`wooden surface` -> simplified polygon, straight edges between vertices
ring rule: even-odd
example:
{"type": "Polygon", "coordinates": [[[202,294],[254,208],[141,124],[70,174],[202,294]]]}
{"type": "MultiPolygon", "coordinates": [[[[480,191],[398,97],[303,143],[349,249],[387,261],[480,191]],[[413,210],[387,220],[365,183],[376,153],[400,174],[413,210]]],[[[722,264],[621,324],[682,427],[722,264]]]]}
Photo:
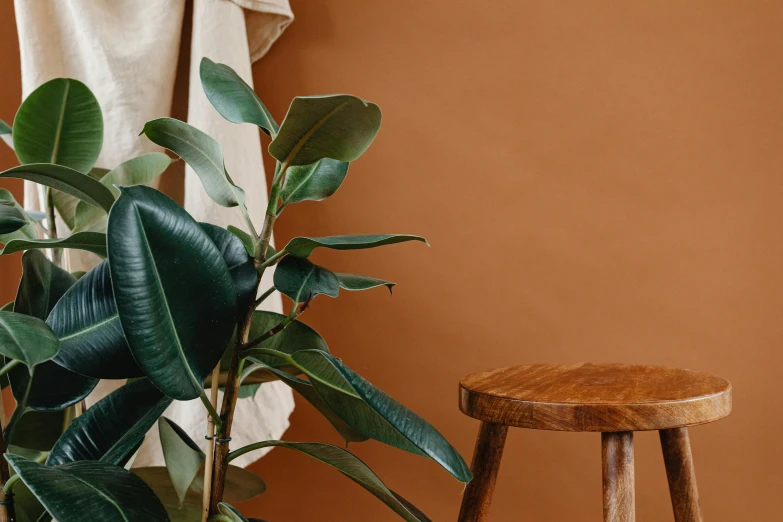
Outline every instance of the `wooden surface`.
{"type": "Polygon", "coordinates": [[[464,494],[458,521],[463,522],[483,522],[488,520],[492,495],[494,490],[508,428],[504,425],[482,422],[476,443],[471,467],[474,477],[468,485],[464,494]]]}
{"type": "Polygon", "coordinates": [[[635,493],[633,432],[616,432],[614,433],[602,433],[603,500],[604,522],[635,522],[635,493]]]}
{"type": "Polygon", "coordinates": [[[694,467],[687,428],[677,428],[668,430],[661,430],[660,436],[666,470],[669,486],[675,522],[703,522],[694,467]]]}
{"type": "Polygon", "coordinates": [[[460,408],[466,414],[479,420],[532,429],[567,431],[589,431],[608,432],[658,430],[701,424],[719,420],[731,412],[731,385],[725,379],[701,372],[652,366],[580,363],[571,365],[531,365],[497,369],[467,376],[460,382],[460,408]]]}

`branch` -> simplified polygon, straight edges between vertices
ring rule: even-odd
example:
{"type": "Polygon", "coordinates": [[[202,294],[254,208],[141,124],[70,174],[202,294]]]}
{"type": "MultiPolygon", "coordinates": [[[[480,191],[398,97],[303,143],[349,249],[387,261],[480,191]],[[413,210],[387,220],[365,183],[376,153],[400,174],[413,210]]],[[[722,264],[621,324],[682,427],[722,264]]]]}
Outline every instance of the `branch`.
{"type": "Polygon", "coordinates": [[[301,314],[305,312],[308,307],[312,297],[312,293],[304,302],[294,307],[294,310],[283,320],[271,329],[253,340],[246,343],[240,347],[240,352],[243,352],[265,341],[284,330],[287,326],[296,320],[301,314]]]}

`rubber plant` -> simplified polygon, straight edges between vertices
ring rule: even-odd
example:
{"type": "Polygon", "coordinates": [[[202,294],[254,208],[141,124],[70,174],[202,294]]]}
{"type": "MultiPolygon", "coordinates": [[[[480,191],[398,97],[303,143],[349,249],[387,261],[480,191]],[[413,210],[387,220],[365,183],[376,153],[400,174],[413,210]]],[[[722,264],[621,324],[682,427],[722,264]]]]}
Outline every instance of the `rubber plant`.
{"type": "Polygon", "coordinates": [[[199,69],[206,96],[220,114],[233,123],[255,125],[272,139],[268,151],[276,163],[263,223],[252,223],[245,204],[245,192],[231,180],[219,143],[203,132],[176,119],[162,118],[147,122],[140,134],[188,162],[216,204],[236,208],[243,218],[244,229],[199,223],[170,198],[147,185],[171,164],[169,154],[147,153],[108,170],[95,167],[102,146],[103,128],[100,106],[86,85],[72,79],[54,79],[38,87],[21,105],[11,126],[0,121],[0,135],[15,151],[21,165],[0,173],[0,178],[19,178],[38,183],[45,203],[45,212],[26,211],[7,190],[0,191],[0,241],[3,255],[22,251],[23,272],[16,299],[0,310],[0,353],[5,358],[0,374],[4,386],[10,385],[16,406],[0,436],[0,520],[117,521],[249,521],[231,503],[248,500],[266,489],[262,479],[230,463],[234,458],[257,449],[275,447],[296,451],[332,466],[378,498],[406,521],[424,521],[426,516],[383,483],[371,469],[346,449],[325,443],[264,440],[236,449],[230,443],[237,399],[270,381],[281,380],[314,406],[348,443],[372,439],[432,460],[461,482],[468,482],[472,475],[461,456],[433,426],[360,376],[335,355],[317,332],[301,321],[301,316],[320,294],[336,299],[341,292],[393,287],[392,282],[370,276],[332,272],[308,259],[315,249],[357,250],[425,239],[414,235],[388,234],[296,237],[277,251],[269,244],[277,218],[294,203],[326,200],[340,188],[351,164],[370,146],[382,122],[378,106],[349,95],[296,97],[279,125],[255,93],[230,67],[204,59],[199,69]],[[205,453],[176,423],[160,416],[173,401],[201,400],[205,408],[205,435],[213,448],[205,453]],[[166,467],[132,468],[133,458],[147,432],[157,421],[166,467]],[[63,266],[62,249],[84,249],[103,259],[87,273],[69,273],[63,266]],[[125,384],[87,409],[84,400],[101,379],[123,379],[125,384]],[[290,313],[283,315],[256,309],[276,290],[290,299],[290,313]],[[273,287],[259,288],[262,273],[274,266],[273,287]],[[57,215],[72,233],[57,229],[57,215]],[[218,387],[225,389],[221,405],[217,403],[218,387]]]}

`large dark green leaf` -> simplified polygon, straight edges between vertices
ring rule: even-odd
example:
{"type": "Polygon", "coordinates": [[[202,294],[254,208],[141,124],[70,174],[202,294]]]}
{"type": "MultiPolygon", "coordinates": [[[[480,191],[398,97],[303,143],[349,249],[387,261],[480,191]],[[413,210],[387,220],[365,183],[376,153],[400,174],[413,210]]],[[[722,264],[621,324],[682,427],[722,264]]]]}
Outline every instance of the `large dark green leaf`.
{"type": "Polygon", "coordinates": [[[357,291],[370,289],[385,285],[391,293],[393,287],[396,283],[367,276],[355,274],[336,273],[340,288],[341,288],[351,291],[357,291]]]}
{"type": "Polygon", "coordinates": [[[314,201],[324,200],[334,194],[341,185],[347,174],[349,163],[325,158],[313,164],[293,167],[288,168],[287,175],[281,193],[281,198],[283,205],[309,200],[314,201]]]}
{"type": "Polygon", "coordinates": [[[37,250],[31,250],[24,253],[22,257],[23,274],[17,293],[13,311],[45,320],[55,305],[68,289],[75,284],[76,280],[74,276],[53,264],[44,254],[37,250]]]}
{"type": "Polygon", "coordinates": [[[164,507],[149,487],[138,477],[121,467],[101,462],[87,461],[75,462],[55,467],[39,464],[16,455],[6,455],[6,458],[16,472],[54,518],[61,522],[83,522],[87,514],[90,520],[138,522],[168,522],[169,518],[164,507]]]}
{"type": "Polygon", "coordinates": [[[125,187],[109,216],[108,237],[109,265],[118,313],[132,353],[138,365],[159,389],[172,398],[186,400],[197,398],[203,391],[203,381],[220,359],[234,330],[236,311],[236,291],[226,263],[217,248],[197,222],[171,199],[148,186],[125,187]]]}
{"type": "Polygon", "coordinates": [[[472,476],[467,465],[460,455],[432,425],[380,390],[349,368],[340,360],[325,352],[313,350],[295,352],[289,357],[307,374],[316,390],[328,406],[349,425],[369,437],[414,453],[430,457],[461,482],[468,482],[472,476]],[[372,412],[358,406],[359,401],[367,405],[372,412]],[[402,444],[401,436],[407,442],[402,444]]]}
{"type": "MultiPolygon", "coordinates": [[[[100,178],[100,183],[110,190],[115,197],[119,197],[119,190],[114,186],[130,186],[150,183],[164,172],[171,163],[171,158],[166,154],[159,152],[154,152],[139,156],[124,162],[100,178]]],[[[77,231],[84,231],[105,232],[107,214],[85,202],[78,202],[74,210],[74,222],[70,227],[77,231]]]]}
{"type": "Polygon", "coordinates": [[[36,89],[24,100],[15,117],[13,125],[13,135],[16,154],[22,164],[41,163],[51,163],[66,166],[86,174],[93,166],[101,150],[103,135],[103,120],[98,102],[87,86],[76,80],[63,78],[58,78],[46,82],[36,89]]]}
{"type": "Polygon", "coordinates": [[[35,317],[13,312],[0,312],[0,353],[8,358],[20,361],[30,368],[52,358],[57,354],[59,347],[59,342],[47,324],[35,317]]]}
{"type": "Polygon", "coordinates": [[[295,257],[307,257],[317,248],[321,247],[336,250],[353,250],[373,248],[381,246],[411,241],[419,241],[427,243],[423,237],[413,235],[391,234],[372,234],[368,235],[354,235],[332,236],[318,238],[298,237],[291,239],[284,250],[295,257]]]}
{"type": "Polygon", "coordinates": [[[276,137],[269,146],[269,153],[279,161],[292,165],[310,165],[326,157],[346,162],[354,161],[368,148],[380,128],[381,120],[381,112],[377,106],[350,95],[318,96],[296,97],[290,107],[276,137]]]}
{"type": "Polygon", "coordinates": [[[199,470],[204,463],[206,458],[205,454],[187,434],[174,422],[162,416],[158,424],[162,449],[166,465],[173,488],[177,494],[180,506],[184,503],[188,491],[199,470]]]}
{"type": "Polygon", "coordinates": [[[201,227],[208,235],[220,252],[228,267],[237,293],[237,311],[245,311],[254,300],[258,284],[258,273],[255,267],[253,258],[249,256],[241,240],[234,234],[218,226],[207,223],[200,223],[201,227]]]}
{"type": "Polygon", "coordinates": [[[108,261],[104,260],[75,283],[63,296],[50,313],[47,322],[60,340],[60,352],[55,361],[71,371],[94,378],[115,379],[138,377],[143,375],[132,356],[122,329],[114,298],[108,261]]]}
{"type": "Polygon", "coordinates": [[[24,179],[48,186],[87,202],[108,212],[114,201],[112,193],[98,181],[78,171],[65,166],[46,163],[33,163],[14,167],[0,173],[0,178],[15,178],[24,179]]]}
{"type": "MultiPolygon", "coordinates": [[[[266,348],[289,354],[299,350],[317,350],[330,352],[326,342],[316,331],[306,324],[299,321],[294,321],[281,331],[257,345],[258,348],[266,348]]],[[[264,334],[285,320],[287,316],[273,312],[256,310],[253,315],[250,329],[249,338],[251,340],[264,334]]],[[[267,356],[260,356],[256,358],[261,362],[270,366],[283,368],[287,366],[279,358],[267,356]]]]}
{"type": "Polygon", "coordinates": [[[17,208],[11,201],[6,204],[0,204],[0,235],[10,234],[20,229],[28,223],[28,219],[23,210],[17,208]]]}
{"type": "Polygon", "coordinates": [[[26,222],[24,226],[13,232],[5,234],[0,234],[0,243],[6,243],[13,239],[22,238],[37,238],[37,232],[33,220],[30,216],[16,201],[10,191],[0,188],[0,204],[4,205],[9,204],[19,211],[25,214],[26,218],[26,222]]]}
{"type": "Polygon", "coordinates": [[[9,444],[40,452],[49,452],[60,437],[75,417],[75,407],[70,407],[59,411],[49,412],[42,412],[31,410],[25,412],[21,417],[15,427],[9,444]]]}
{"type": "Polygon", "coordinates": [[[106,257],[106,235],[98,232],[78,232],[64,238],[50,239],[14,239],[9,241],[0,253],[0,255],[5,255],[32,249],[64,248],[85,250],[96,254],[102,257],[106,257]]]}
{"type": "Polygon", "coordinates": [[[404,504],[397,495],[389,489],[371,469],[353,454],[341,448],[328,444],[309,442],[291,442],[271,440],[250,445],[231,453],[229,458],[251,450],[269,447],[283,447],[297,451],[330,465],[361,486],[378,498],[404,519],[411,522],[424,522],[430,520],[405,500],[404,504]]]}
{"type": "Polygon", "coordinates": [[[46,463],[53,466],[81,460],[99,460],[113,464],[120,464],[131,452],[172,401],[162,393],[147,379],[139,379],[130,382],[110,394],[91,407],[83,414],[76,418],[52,449],[46,463]]]}
{"type": "Polygon", "coordinates": [[[336,275],[327,269],[312,263],[308,259],[289,256],[285,256],[277,266],[274,275],[274,285],[277,290],[291,298],[296,304],[313,298],[320,293],[332,297],[337,297],[339,290],[339,283],[336,275]]]}
{"type": "Polygon", "coordinates": [[[13,150],[14,146],[13,145],[12,129],[7,123],[0,119],[0,139],[3,141],[13,150]]]}
{"type": "Polygon", "coordinates": [[[268,135],[274,138],[278,131],[278,126],[271,114],[253,90],[233,69],[226,65],[213,62],[208,57],[203,57],[200,64],[200,77],[205,94],[212,105],[225,119],[234,123],[250,123],[258,126],[268,135]]]}
{"type": "Polygon", "coordinates": [[[245,195],[243,190],[235,185],[225,169],[222,150],[217,141],[198,129],[178,120],[170,118],[160,118],[146,123],[142,132],[153,142],[172,151],[184,159],[193,169],[199,177],[208,195],[217,203],[222,206],[231,207],[239,205],[244,208],[245,195]]]}

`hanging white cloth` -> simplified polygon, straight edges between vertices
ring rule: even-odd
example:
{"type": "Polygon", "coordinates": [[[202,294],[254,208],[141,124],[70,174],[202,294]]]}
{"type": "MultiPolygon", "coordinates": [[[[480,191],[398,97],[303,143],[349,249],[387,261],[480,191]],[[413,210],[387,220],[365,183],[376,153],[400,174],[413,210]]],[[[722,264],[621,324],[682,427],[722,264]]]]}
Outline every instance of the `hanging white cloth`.
{"type": "MultiPolygon", "coordinates": [[[[170,115],[186,0],[113,0],[109,1],[67,0],[14,0],[20,45],[23,97],[51,78],[68,77],[80,80],[92,90],[101,105],[104,121],[104,144],[96,166],[110,169],[129,159],[160,148],[139,134],[146,121],[170,115]]],[[[201,89],[198,68],[202,55],[230,66],[252,87],[251,62],[261,58],[294,18],[287,0],[193,0],[188,122],[215,138],[223,147],[226,165],[235,183],[246,190],[248,211],[256,224],[263,222],[267,191],[257,127],[228,123],[212,108],[201,89]]],[[[262,385],[252,398],[238,400],[231,446],[238,447],[261,440],[280,438],[289,425],[288,418],[294,406],[291,390],[279,381],[262,385]]],[[[207,196],[194,172],[185,169],[185,207],[196,220],[222,225],[243,226],[238,210],[219,207],[207,196]]],[[[178,423],[205,450],[206,413],[199,400],[175,403],[163,414],[178,423]]],[[[163,465],[157,426],[150,430],[134,466],[163,465]]],[[[76,251],[66,251],[66,261],[73,270],[96,263],[97,257],[76,251]]],[[[25,208],[41,209],[41,198],[35,184],[25,182],[25,208]]],[[[121,385],[124,381],[102,381],[87,401],[92,404],[121,385]]],[[[262,309],[280,312],[283,308],[278,294],[266,299],[262,309]]],[[[259,451],[232,461],[244,467],[262,455],[259,451]]],[[[272,273],[267,270],[260,288],[270,288],[272,273]]],[[[65,224],[59,221],[57,230],[65,230],[65,224]]]]}

